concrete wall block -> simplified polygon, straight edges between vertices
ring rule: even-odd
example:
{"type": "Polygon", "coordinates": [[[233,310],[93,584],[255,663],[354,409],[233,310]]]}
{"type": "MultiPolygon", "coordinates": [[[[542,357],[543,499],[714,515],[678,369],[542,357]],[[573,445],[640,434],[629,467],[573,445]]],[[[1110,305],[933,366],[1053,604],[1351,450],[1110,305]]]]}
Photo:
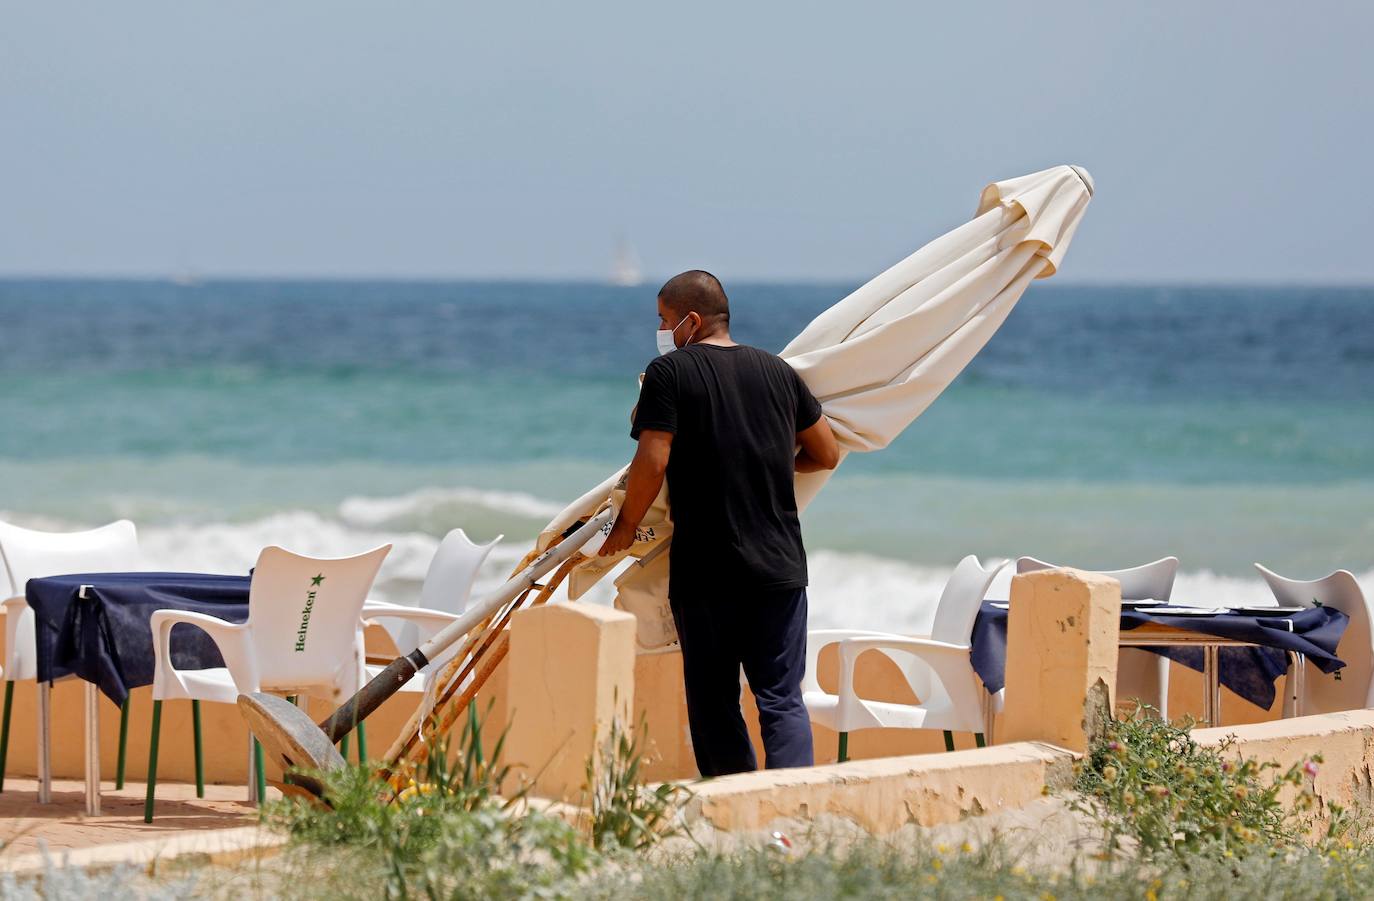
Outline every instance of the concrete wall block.
{"type": "Polygon", "coordinates": [[[523,610],[512,617],[506,706],[510,717],[505,759],[517,773],[532,782],[534,795],[563,800],[577,800],[584,791],[586,760],[596,758],[613,721],[618,718],[627,730],[632,726],[635,665],[635,619],[629,613],[595,605],[568,603],[523,610]]]}
{"type": "Polygon", "coordinates": [[[1064,568],[1019,574],[1013,578],[1009,613],[1005,703],[1000,741],[1042,741],[1080,752],[1087,749],[1095,725],[1114,708],[1121,603],[1119,582],[1102,575],[1064,568]]]}
{"type": "Polygon", "coordinates": [[[938,754],[876,759],[810,768],[770,770],[726,776],[693,787],[695,795],[687,811],[688,819],[701,819],[724,831],[761,830],[777,819],[833,816],[848,819],[872,834],[887,834],[911,823],[924,826],[956,822],[966,817],[1021,807],[1041,797],[1046,785],[1054,791],[1072,783],[1074,754],[1062,749],[1035,743],[1019,743],[984,749],[938,754]]]}

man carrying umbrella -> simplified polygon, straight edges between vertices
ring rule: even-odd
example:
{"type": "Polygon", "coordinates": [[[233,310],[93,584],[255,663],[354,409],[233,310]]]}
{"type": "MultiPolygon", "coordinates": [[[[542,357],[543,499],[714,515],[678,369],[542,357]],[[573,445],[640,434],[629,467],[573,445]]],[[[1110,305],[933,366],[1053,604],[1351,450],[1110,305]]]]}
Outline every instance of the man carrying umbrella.
{"type": "Polygon", "coordinates": [[[840,451],[818,401],[792,368],[778,356],[734,342],[729,335],[729,302],[719,281],[708,272],[693,270],[671,278],[657,294],[659,356],[647,367],[630,435],[639,443],[628,472],[625,499],[600,554],[609,557],[632,546],[637,528],[667,477],[674,529],[670,550],[669,600],[681,644],[689,721],[697,764],[703,777],[755,770],[757,765],[739,705],[739,670],[742,665],[757,703],[768,768],[813,765],[812,734],[800,687],[804,673],[807,629],[807,571],[794,488],[794,473],[834,469],[840,451]]]}

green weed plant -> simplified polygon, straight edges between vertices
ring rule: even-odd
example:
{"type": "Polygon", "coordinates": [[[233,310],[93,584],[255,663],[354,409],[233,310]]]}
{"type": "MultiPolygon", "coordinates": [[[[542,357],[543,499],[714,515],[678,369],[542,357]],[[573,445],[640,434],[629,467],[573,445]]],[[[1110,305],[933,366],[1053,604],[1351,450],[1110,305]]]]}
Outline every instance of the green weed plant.
{"type": "Polygon", "coordinates": [[[650,789],[644,782],[642,768],[645,758],[642,740],[648,733],[642,716],[639,726],[631,735],[616,717],[613,721],[598,758],[589,758],[585,769],[588,789],[589,831],[593,845],[597,850],[624,849],[635,851],[645,850],[667,838],[685,832],[679,816],[680,809],[691,797],[690,789],[668,781],[650,789]]]}
{"type": "MultiPolygon", "coordinates": [[[[1243,858],[1257,849],[1292,847],[1304,837],[1318,803],[1312,786],[1321,758],[1319,754],[1283,770],[1277,763],[1249,760],[1236,753],[1232,738],[1215,747],[1202,747],[1190,736],[1191,723],[1175,724],[1161,719],[1149,708],[1141,705],[1130,716],[1107,723],[1077,772],[1076,788],[1083,795],[1074,805],[1095,817],[1103,828],[1106,851],[1112,855],[1131,845],[1144,857],[1164,853],[1243,858]],[[1286,807],[1282,800],[1286,793],[1295,797],[1292,807],[1286,807]]],[[[1328,837],[1335,841],[1344,822],[1341,810],[1333,805],[1328,811],[1337,830],[1328,837]]]]}

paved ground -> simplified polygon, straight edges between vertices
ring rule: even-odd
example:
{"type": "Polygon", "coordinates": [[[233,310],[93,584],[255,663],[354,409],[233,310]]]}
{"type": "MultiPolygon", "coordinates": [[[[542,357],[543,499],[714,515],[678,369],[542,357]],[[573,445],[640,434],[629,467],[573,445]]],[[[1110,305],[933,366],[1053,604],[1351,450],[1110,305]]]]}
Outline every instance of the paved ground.
{"type": "MultiPolygon", "coordinates": [[[[246,802],[245,786],[207,785],[205,799],[196,799],[193,785],[159,783],[153,824],[143,823],[144,783],[126,783],[124,790],[115,793],[112,781],[104,784],[101,816],[89,818],[84,815],[84,784],[75,780],[54,780],[52,805],[38,805],[36,798],[36,780],[7,777],[0,798],[0,841],[4,841],[4,856],[25,855],[45,848],[56,856],[66,851],[141,840],[171,838],[193,832],[246,826],[256,823],[256,808],[246,802]]],[[[277,796],[275,789],[269,789],[269,796],[277,796]]]]}

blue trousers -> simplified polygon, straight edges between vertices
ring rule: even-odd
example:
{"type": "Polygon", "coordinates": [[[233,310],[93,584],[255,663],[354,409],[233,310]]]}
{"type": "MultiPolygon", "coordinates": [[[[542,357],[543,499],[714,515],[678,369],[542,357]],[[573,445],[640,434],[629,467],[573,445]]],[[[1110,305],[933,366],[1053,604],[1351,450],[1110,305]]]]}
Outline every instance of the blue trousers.
{"type": "Polygon", "coordinates": [[[669,599],[680,639],[689,723],[695,757],[701,775],[707,777],[757,770],[757,763],[740,707],[740,666],[757,701],[767,769],[814,765],[810,720],[802,699],[801,682],[804,674],[807,631],[807,597],[805,588],[770,592],[718,591],[669,599]]]}

